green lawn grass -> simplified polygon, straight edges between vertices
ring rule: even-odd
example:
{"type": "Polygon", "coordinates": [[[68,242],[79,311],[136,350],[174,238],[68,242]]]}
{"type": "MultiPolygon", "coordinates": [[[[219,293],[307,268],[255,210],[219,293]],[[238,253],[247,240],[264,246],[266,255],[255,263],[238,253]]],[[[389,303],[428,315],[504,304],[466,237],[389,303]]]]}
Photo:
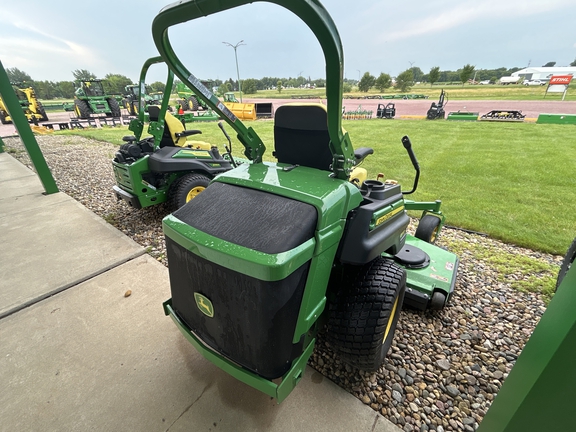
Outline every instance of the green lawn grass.
{"type": "MultiPolygon", "coordinates": [[[[414,171],[400,140],[405,134],[410,137],[422,171],[418,190],[411,198],[418,200],[442,200],[447,224],[484,233],[506,242],[545,252],[563,255],[576,234],[576,147],[574,143],[575,128],[570,125],[550,125],[529,123],[463,122],[373,119],[342,122],[349,134],[355,147],[373,147],[375,154],[367,158],[363,164],[372,179],[382,172],[385,178],[399,180],[406,190],[411,189],[414,171]]],[[[118,144],[129,131],[124,127],[67,131],[62,134],[77,134],[118,144]]],[[[271,151],[273,147],[273,121],[268,121],[245,122],[257,131],[268,148],[264,159],[272,161],[271,151]]],[[[226,141],[215,123],[199,123],[190,128],[202,129],[203,134],[194,137],[219,145],[221,149],[226,141]]],[[[241,157],[243,147],[234,139],[234,154],[241,157]]]]}

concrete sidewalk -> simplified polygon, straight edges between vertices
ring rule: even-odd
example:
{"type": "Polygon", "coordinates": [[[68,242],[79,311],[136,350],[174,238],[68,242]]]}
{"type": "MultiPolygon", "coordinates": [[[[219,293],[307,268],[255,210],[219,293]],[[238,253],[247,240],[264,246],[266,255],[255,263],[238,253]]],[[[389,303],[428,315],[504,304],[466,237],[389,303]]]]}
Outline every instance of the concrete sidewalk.
{"type": "Polygon", "coordinates": [[[0,153],[0,334],[0,431],[84,431],[89,429],[103,431],[361,431],[399,432],[397,427],[314,370],[308,368],[302,381],[282,404],[232,378],[201,357],[163,313],[162,302],[170,297],[167,269],[144,252],[143,248],[63,193],[46,196],[36,175],[6,153],[0,153]],[[133,295],[123,297],[129,288],[133,295]]]}

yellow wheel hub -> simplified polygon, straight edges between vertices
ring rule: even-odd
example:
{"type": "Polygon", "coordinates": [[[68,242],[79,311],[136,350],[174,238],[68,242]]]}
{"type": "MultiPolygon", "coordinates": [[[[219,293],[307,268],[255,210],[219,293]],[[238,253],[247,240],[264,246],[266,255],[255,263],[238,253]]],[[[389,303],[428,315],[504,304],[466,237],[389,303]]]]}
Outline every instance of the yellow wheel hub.
{"type": "Polygon", "coordinates": [[[430,242],[430,243],[434,243],[436,241],[438,234],[438,228],[436,228],[431,235],[430,242]]]}
{"type": "Polygon", "coordinates": [[[396,310],[398,303],[398,298],[397,296],[389,318],[382,342],[384,344],[388,336],[393,323],[396,312],[396,310]]]}
{"type": "Polygon", "coordinates": [[[198,186],[190,190],[186,196],[186,203],[193,199],[194,198],[203,191],[205,190],[205,187],[201,186],[198,186]]]}

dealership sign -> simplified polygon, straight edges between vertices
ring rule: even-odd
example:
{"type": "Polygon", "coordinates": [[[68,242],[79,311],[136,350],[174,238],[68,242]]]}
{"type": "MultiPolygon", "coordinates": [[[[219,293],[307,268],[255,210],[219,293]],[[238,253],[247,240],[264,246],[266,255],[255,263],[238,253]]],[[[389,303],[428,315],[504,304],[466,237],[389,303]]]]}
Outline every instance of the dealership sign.
{"type": "Polygon", "coordinates": [[[545,93],[563,93],[562,100],[564,100],[568,87],[573,77],[572,75],[557,75],[551,77],[547,88],[545,93]]]}
{"type": "Polygon", "coordinates": [[[560,75],[556,76],[552,76],[549,83],[550,85],[554,85],[561,84],[568,85],[571,81],[573,77],[572,75],[560,75]]]}

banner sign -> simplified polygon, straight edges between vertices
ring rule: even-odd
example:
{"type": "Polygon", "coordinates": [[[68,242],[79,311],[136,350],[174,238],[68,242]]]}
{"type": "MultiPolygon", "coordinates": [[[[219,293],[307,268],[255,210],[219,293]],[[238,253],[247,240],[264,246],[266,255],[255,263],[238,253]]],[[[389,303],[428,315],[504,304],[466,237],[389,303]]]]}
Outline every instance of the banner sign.
{"type": "Polygon", "coordinates": [[[566,85],[570,84],[571,81],[573,77],[572,75],[559,75],[557,76],[552,76],[549,83],[551,85],[560,85],[558,84],[566,85]]]}
{"type": "Polygon", "coordinates": [[[549,93],[563,93],[562,100],[564,100],[567,90],[571,81],[573,77],[572,75],[557,75],[551,77],[546,90],[546,94],[549,93]]]}

